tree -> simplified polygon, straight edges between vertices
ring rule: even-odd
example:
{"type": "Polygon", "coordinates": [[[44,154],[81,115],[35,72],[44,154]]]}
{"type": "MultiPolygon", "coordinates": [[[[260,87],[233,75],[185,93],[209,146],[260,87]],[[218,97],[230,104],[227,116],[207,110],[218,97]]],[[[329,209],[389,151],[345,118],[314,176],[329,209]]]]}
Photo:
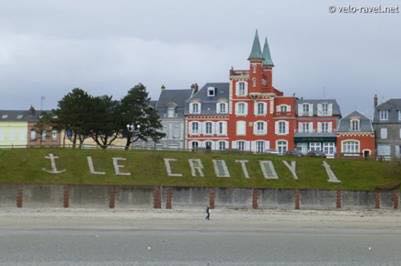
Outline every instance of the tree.
{"type": "MultiPolygon", "coordinates": [[[[45,131],[51,129],[59,129],[57,125],[57,124],[54,113],[53,111],[47,111],[45,112],[41,112],[39,115],[39,119],[37,123],[35,124],[33,128],[39,133],[40,139],[40,145],[42,145],[42,140],[43,142],[42,136],[45,131]]],[[[31,112],[36,112],[32,106],[31,112]]]]}
{"type": "Polygon", "coordinates": [[[128,93],[121,101],[119,110],[120,119],[119,123],[122,130],[123,135],[126,139],[125,149],[127,150],[131,144],[139,140],[147,141],[150,139],[156,142],[166,135],[158,130],[162,128],[162,125],[157,111],[151,106],[149,97],[146,88],[143,84],[140,83],[128,91],[128,93]],[[127,128],[126,125],[133,125],[134,127],[131,133],[127,128]]]}
{"type": "Polygon", "coordinates": [[[111,96],[104,95],[106,96],[92,97],[91,102],[91,119],[87,125],[90,130],[91,136],[94,141],[103,149],[105,149],[118,137],[120,133],[119,112],[119,102],[113,100],[111,96]]]}
{"type": "Polygon", "coordinates": [[[92,97],[85,91],[79,88],[76,88],[62,98],[58,103],[58,107],[54,112],[57,118],[55,121],[58,127],[67,130],[67,135],[71,140],[73,144],[73,148],[75,148],[78,140],[80,149],[84,141],[84,140],[90,136],[90,129],[88,126],[92,113],[90,109],[91,105],[92,97]]]}

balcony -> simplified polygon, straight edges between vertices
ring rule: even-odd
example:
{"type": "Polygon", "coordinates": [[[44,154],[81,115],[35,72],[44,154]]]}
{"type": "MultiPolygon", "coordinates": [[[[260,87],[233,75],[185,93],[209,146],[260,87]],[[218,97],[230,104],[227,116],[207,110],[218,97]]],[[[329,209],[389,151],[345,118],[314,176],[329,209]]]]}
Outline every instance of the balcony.
{"type": "Polygon", "coordinates": [[[274,112],[274,116],[279,117],[290,117],[295,115],[291,112],[274,112]]]}

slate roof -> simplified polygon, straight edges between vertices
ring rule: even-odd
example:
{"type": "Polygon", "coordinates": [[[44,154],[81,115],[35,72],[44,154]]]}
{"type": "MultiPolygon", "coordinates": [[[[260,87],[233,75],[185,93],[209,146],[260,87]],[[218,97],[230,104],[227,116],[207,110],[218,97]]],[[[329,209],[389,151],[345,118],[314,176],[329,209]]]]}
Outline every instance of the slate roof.
{"type": "Polygon", "coordinates": [[[387,100],[387,101],[380,104],[375,108],[374,121],[376,124],[377,122],[384,123],[401,123],[401,122],[398,118],[398,111],[401,111],[401,98],[395,98],[387,100]],[[382,110],[388,110],[389,112],[389,119],[385,121],[380,121],[379,118],[379,111],[381,111],[382,110]]]}
{"type": "Polygon", "coordinates": [[[212,83],[207,83],[197,92],[188,99],[185,108],[185,113],[189,113],[189,103],[195,100],[201,102],[201,110],[200,114],[217,114],[216,105],[219,101],[225,100],[228,104],[229,94],[229,83],[221,82],[210,82],[212,83]],[[215,96],[209,97],[207,93],[209,87],[213,87],[217,89],[216,90],[215,96]]]}
{"type": "Polygon", "coordinates": [[[182,118],[184,116],[184,112],[186,103],[186,101],[191,95],[191,89],[179,90],[174,90],[166,89],[162,91],[156,104],[156,108],[159,113],[160,117],[163,118],[167,117],[167,113],[169,106],[175,106],[176,113],[178,118],[182,118]]]}
{"type": "Polygon", "coordinates": [[[351,119],[359,119],[360,121],[360,130],[357,132],[373,132],[372,121],[368,118],[362,114],[356,111],[354,111],[346,116],[340,120],[338,127],[337,132],[356,132],[351,130],[351,119]]]}
{"type": "Polygon", "coordinates": [[[263,54],[264,62],[263,60],[263,65],[268,66],[274,67],[274,64],[272,60],[270,51],[267,38],[265,38],[265,41],[262,54],[263,54]]]}
{"type": "Polygon", "coordinates": [[[248,58],[248,60],[257,59],[261,59],[261,60],[265,59],[263,57],[258,34],[258,33],[257,29],[256,31],[252,47],[250,55],[248,58]]]}
{"type": "Polygon", "coordinates": [[[340,116],[341,118],[341,112],[340,107],[335,99],[298,99],[297,102],[297,104],[301,104],[306,103],[313,104],[313,115],[316,116],[317,116],[318,110],[316,109],[318,109],[317,105],[319,104],[328,103],[330,104],[331,103],[333,107],[333,116],[340,116]]]}
{"type": "Polygon", "coordinates": [[[32,109],[33,110],[0,110],[0,122],[34,122],[38,121],[42,112],[48,112],[46,111],[40,111],[32,109]]]}

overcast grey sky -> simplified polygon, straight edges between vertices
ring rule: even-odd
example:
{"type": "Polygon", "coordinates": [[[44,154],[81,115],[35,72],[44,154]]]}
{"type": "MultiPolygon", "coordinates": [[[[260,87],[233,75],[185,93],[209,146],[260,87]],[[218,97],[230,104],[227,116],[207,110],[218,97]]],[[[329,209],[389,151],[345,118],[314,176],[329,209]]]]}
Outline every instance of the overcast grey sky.
{"type": "Polygon", "coordinates": [[[153,99],[157,99],[162,83],[171,89],[185,89],[195,82],[201,85],[209,81],[227,82],[229,67],[246,68],[254,32],[257,27],[261,38],[268,36],[274,64],[274,85],[289,95],[293,93],[300,97],[309,98],[329,97],[338,99],[344,114],[355,109],[371,115],[373,94],[378,93],[381,100],[393,97],[401,98],[401,14],[329,14],[330,6],[393,6],[401,5],[401,1],[322,1],[295,1],[237,0],[223,1],[215,0],[189,1],[179,0],[115,1],[83,0],[79,1],[63,0],[54,1],[37,0],[0,1],[0,109],[26,109],[31,104],[39,108],[41,95],[46,97],[44,108],[54,108],[61,97],[74,87],[81,87],[93,94],[110,94],[119,99],[130,88],[140,81],[147,86],[153,99]]]}

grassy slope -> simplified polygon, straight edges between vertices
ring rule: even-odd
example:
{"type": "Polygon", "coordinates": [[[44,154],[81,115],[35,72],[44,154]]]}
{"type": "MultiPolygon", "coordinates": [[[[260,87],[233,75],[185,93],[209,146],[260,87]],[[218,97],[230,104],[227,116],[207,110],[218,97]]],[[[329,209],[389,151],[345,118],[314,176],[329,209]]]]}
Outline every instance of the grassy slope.
{"type": "Polygon", "coordinates": [[[49,184],[105,184],[128,185],[157,185],[190,186],[248,187],[291,188],[349,189],[356,190],[373,190],[377,188],[389,188],[401,183],[401,167],[399,163],[352,160],[327,160],[338,177],[343,183],[339,184],[328,184],[326,174],[322,166],[322,159],[314,158],[295,158],[250,154],[199,153],[183,152],[126,151],[106,150],[38,149],[15,149],[13,150],[0,150],[0,183],[49,184]],[[278,180],[264,180],[257,160],[272,160],[280,177],[278,180]],[[206,177],[191,177],[187,159],[196,158],[201,159],[205,167],[206,177]],[[226,161],[231,174],[230,178],[215,177],[211,159],[222,159],[226,161]],[[58,156],[57,164],[59,169],[68,169],[65,173],[54,175],[44,172],[41,168],[50,168],[49,160],[43,158],[50,152],[58,156]],[[124,171],[130,171],[132,176],[115,176],[112,164],[112,157],[122,157],[126,158],[124,171]],[[179,160],[173,164],[173,171],[183,173],[183,177],[167,177],[164,166],[163,158],[174,158],[179,160]],[[297,161],[297,172],[300,180],[294,180],[286,167],[282,163],[283,159],[297,161]],[[104,176],[89,174],[86,156],[92,156],[97,170],[107,172],[104,176]],[[234,162],[238,159],[249,159],[248,168],[251,179],[244,178],[240,165],[234,162]]]}

